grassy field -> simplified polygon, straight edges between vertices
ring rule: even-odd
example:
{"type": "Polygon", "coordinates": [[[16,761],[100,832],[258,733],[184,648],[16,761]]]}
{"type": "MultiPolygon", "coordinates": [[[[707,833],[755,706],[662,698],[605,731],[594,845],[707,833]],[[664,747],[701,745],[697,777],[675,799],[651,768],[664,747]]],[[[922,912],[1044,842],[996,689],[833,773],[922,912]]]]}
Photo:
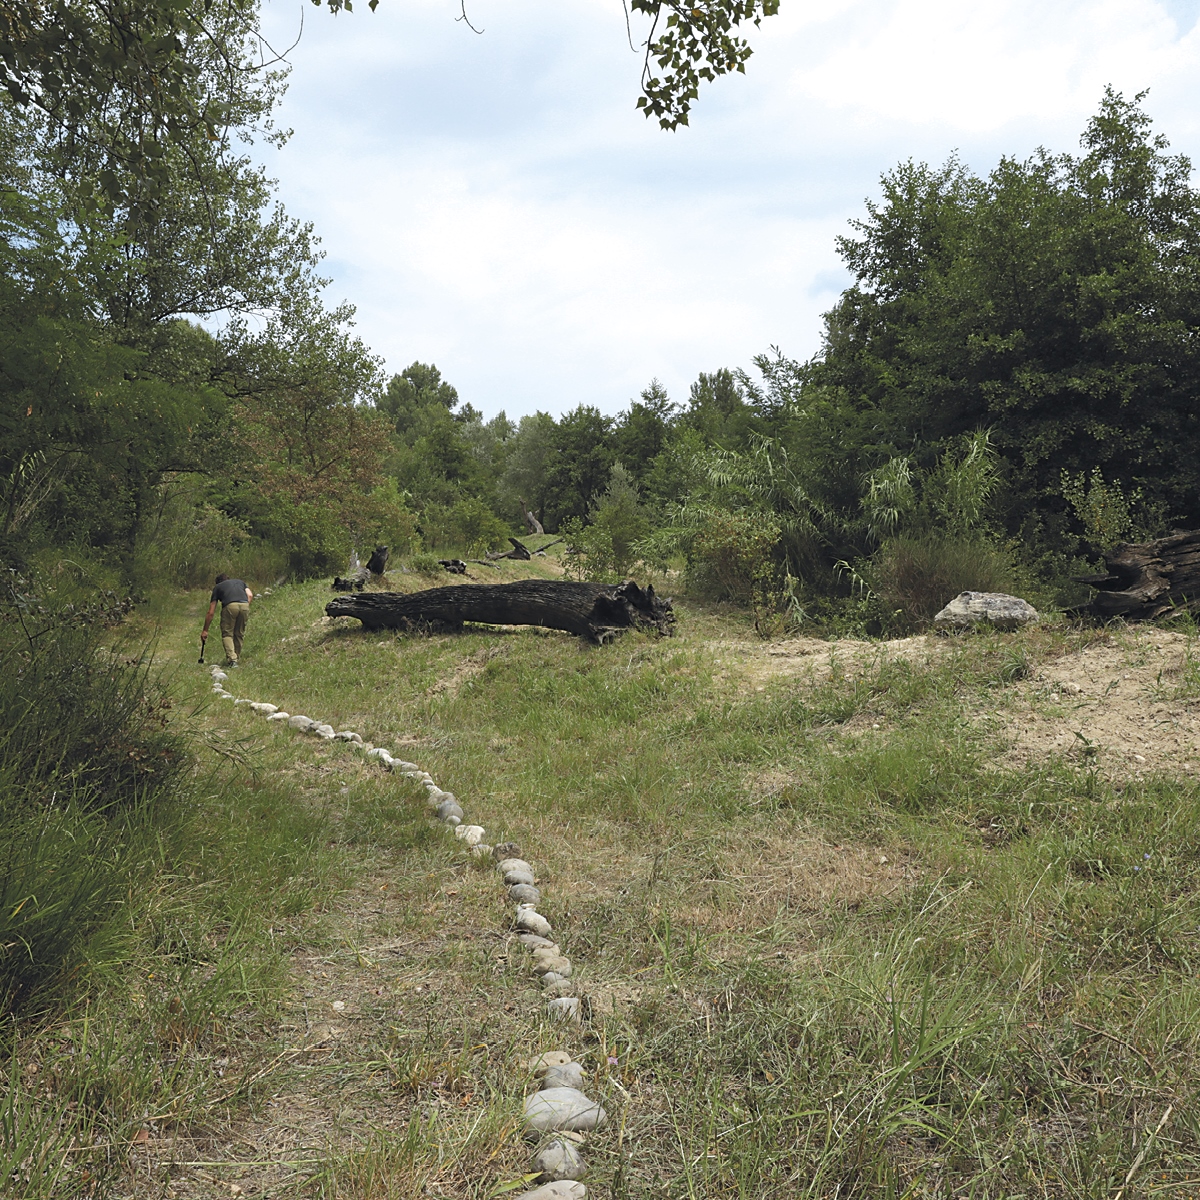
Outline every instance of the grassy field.
{"type": "Polygon", "coordinates": [[[628,636],[600,650],[552,632],[475,630],[444,636],[375,635],[323,617],[326,585],[283,586],[254,604],[243,668],[227,684],[237,694],[332,722],[423,765],[496,840],[515,840],[538,869],[544,910],[573,963],[592,1017],[578,1032],[546,1026],[535,982],[512,945],[497,877],[429,822],[418,790],[339,745],[318,744],[212,698],[194,655],[204,596],[165,599],[125,631],[134,644],[156,634],[156,659],[198,750],[198,802],[179,821],[151,894],[131,897],[127,962],[103,975],[83,1007],[15,1039],[8,1138],[61,1157],[58,1192],[26,1164],[26,1195],[448,1197],[490,1200],[520,1189],[529,1156],[518,1135],[523,1059],[563,1043],[587,1064],[612,1120],[591,1142],[589,1193],[600,1198],[1200,1195],[1197,1105],[1200,806],[1194,735],[1200,686],[1193,633],[1059,628],[891,644],[759,643],[745,616],[683,604],[675,639],[628,636]],[[1098,741],[1099,710],[1123,696],[1127,723],[1160,711],[1175,748],[1154,758],[1098,741]],[[1020,733],[1054,723],[1070,736],[1043,752],[1014,753],[1020,733]]]}

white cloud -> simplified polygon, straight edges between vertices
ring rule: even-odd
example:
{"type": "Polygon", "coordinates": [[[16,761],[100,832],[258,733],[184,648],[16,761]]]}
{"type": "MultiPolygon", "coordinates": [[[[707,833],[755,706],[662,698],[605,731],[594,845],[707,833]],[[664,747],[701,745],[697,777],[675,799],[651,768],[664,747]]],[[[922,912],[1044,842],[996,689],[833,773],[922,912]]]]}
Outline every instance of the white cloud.
{"type": "MultiPolygon", "coordinates": [[[[1096,0],[1092,2],[1000,0],[984,8],[941,0],[842,0],[820,6],[785,0],[782,15],[763,24],[746,77],[720,81],[701,95],[691,130],[663,134],[634,111],[639,61],[630,53],[618,0],[590,0],[570,6],[543,0],[470,0],[468,11],[485,36],[466,31],[443,0],[382,0],[379,10],[334,18],[310,8],[283,117],[297,137],[271,164],[289,211],[315,221],[330,254],[331,293],[359,304],[359,331],[396,371],[414,359],[434,361],[475,407],[514,414],[587,402],[613,412],[657,374],[680,397],[698,371],[742,364],[772,343],[805,357],[819,346],[819,317],[845,280],[832,244],[890,164],[910,156],[941,161],[953,150],[983,171],[1002,153],[1027,154],[1038,144],[1070,150],[1108,81],[1130,93],[1152,85],[1148,109],[1182,150],[1200,139],[1192,104],[1200,38],[1186,0],[1096,0]]],[[[280,41],[299,19],[295,4],[272,10],[280,41]]]]}

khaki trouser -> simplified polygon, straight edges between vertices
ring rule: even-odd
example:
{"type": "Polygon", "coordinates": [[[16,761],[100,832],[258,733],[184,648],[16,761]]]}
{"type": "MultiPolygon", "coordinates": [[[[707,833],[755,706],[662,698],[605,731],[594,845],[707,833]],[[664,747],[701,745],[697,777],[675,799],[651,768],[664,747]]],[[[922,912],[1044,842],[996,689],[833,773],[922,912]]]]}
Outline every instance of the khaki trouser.
{"type": "Polygon", "coordinates": [[[241,653],[250,605],[244,601],[222,604],[220,624],[222,643],[228,662],[237,662],[241,653]]]}

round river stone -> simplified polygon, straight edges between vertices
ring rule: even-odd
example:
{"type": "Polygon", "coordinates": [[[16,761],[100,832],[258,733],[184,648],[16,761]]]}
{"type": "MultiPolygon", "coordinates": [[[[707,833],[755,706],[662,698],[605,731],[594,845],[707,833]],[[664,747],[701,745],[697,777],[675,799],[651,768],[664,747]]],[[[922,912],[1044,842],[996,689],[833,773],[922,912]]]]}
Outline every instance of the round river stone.
{"type": "Polygon", "coordinates": [[[603,1124],[607,1116],[603,1107],[588,1097],[581,1091],[572,1087],[555,1087],[539,1091],[526,1097],[524,1103],[524,1116],[527,1129],[538,1134],[562,1130],[585,1132],[596,1128],[603,1124]]]}

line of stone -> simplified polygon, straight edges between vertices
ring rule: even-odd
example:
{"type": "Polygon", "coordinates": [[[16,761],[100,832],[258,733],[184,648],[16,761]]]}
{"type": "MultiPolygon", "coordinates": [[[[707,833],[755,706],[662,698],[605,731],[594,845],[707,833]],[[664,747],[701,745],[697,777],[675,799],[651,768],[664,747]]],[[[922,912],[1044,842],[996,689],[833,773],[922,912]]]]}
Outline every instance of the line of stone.
{"type": "MultiPolygon", "coordinates": [[[[292,715],[273,704],[236,697],[224,687],[229,675],[216,665],[211,668],[212,693],[238,707],[244,706],[270,721],[323,740],[345,742],[385,769],[422,783],[433,815],[479,858],[491,856],[515,907],[513,925],[518,940],[531,952],[532,963],[547,997],[547,1013],[553,1018],[579,1024],[583,1018],[581,1003],[571,982],[572,964],[553,940],[551,923],[536,909],[541,897],[532,866],[520,856],[520,847],[510,841],[493,846],[484,842],[485,828],[464,823],[465,814],[455,795],[438,787],[431,775],[416,764],[393,757],[389,751],[365,741],[360,734],[300,715],[292,715]]],[[[586,1200],[587,1188],[578,1178],[587,1171],[581,1149],[589,1132],[600,1127],[608,1119],[605,1109],[583,1092],[587,1071],[565,1051],[547,1051],[525,1065],[538,1083],[538,1089],[524,1097],[525,1136],[537,1142],[552,1134],[540,1147],[532,1163],[542,1184],[512,1200],[586,1200]]]]}

